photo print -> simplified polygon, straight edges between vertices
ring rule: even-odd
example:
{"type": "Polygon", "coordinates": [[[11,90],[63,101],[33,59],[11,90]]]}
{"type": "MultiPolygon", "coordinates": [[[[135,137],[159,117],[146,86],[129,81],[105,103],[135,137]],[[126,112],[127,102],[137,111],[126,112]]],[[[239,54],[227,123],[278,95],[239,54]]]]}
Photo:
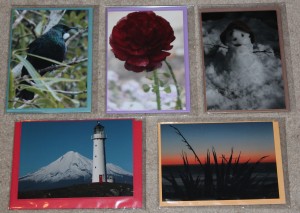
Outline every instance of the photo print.
{"type": "Polygon", "coordinates": [[[109,7],[107,10],[107,77],[106,97],[107,99],[106,110],[107,113],[160,113],[189,112],[190,108],[188,41],[187,18],[187,7],[109,7]]]}
{"type": "Polygon", "coordinates": [[[8,69],[9,75],[7,93],[7,112],[13,112],[87,112],[91,111],[91,86],[92,64],[92,38],[93,8],[13,8],[11,12],[10,52],[8,69]]]}
{"type": "Polygon", "coordinates": [[[55,121],[31,121],[15,122],[15,140],[13,158],[13,165],[11,189],[10,209],[80,208],[141,208],[142,204],[142,121],[130,119],[122,119],[106,120],[101,119],[97,120],[55,121]]]}
{"type": "Polygon", "coordinates": [[[280,9],[276,7],[271,8],[223,9],[209,9],[200,11],[201,23],[201,31],[203,48],[206,106],[208,112],[247,110],[248,111],[269,111],[274,110],[281,111],[285,111],[289,109],[288,94],[283,47],[281,16],[280,9]]]}
{"type": "Polygon", "coordinates": [[[243,205],[266,204],[285,204],[285,197],[282,164],[280,145],[279,125],[277,121],[269,122],[254,122],[206,123],[161,123],[158,125],[159,131],[159,172],[160,206],[193,206],[216,205],[243,205]]]}

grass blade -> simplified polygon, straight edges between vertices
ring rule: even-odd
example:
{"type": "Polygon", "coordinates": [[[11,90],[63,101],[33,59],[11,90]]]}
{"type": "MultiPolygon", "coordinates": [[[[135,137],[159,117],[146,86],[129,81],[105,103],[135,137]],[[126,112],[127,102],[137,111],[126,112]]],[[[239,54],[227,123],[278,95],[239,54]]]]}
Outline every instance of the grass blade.
{"type": "Polygon", "coordinates": [[[15,55],[25,67],[27,70],[29,74],[32,78],[32,79],[35,83],[37,87],[41,87],[43,84],[41,80],[41,76],[40,75],[36,70],[31,64],[30,62],[29,62],[24,58],[19,55],[15,54],[17,55],[15,55]]]}
{"type": "Polygon", "coordinates": [[[60,65],[66,67],[70,67],[70,66],[64,63],[51,59],[37,55],[28,53],[27,55],[35,57],[41,59],[51,62],[54,64],[60,65]]]}
{"type": "Polygon", "coordinates": [[[16,56],[26,68],[28,72],[32,78],[36,85],[35,86],[42,89],[46,89],[46,91],[50,92],[50,93],[53,97],[55,99],[58,101],[62,101],[61,100],[56,94],[52,88],[46,83],[43,81],[41,76],[31,64],[31,63],[27,61],[27,60],[22,57],[18,55],[16,55],[16,56]]]}

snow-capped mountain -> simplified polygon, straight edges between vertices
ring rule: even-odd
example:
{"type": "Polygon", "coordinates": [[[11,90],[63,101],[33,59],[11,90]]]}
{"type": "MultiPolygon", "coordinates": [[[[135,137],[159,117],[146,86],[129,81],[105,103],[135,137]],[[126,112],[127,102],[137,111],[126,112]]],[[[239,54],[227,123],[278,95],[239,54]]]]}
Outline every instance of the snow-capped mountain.
{"type": "Polygon", "coordinates": [[[63,180],[75,179],[82,178],[86,180],[90,180],[92,173],[92,164],[91,160],[83,156],[76,152],[70,151],[65,154],[53,162],[35,172],[19,178],[19,181],[26,181],[24,180],[39,182],[44,182],[48,181],[53,182],[57,182],[63,180]]]}
{"type": "MultiPolygon", "coordinates": [[[[19,178],[19,190],[22,191],[43,189],[63,187],[76,184],[91,183],[92,177],[92,160],[85,157],[74,151],[70,151],[65,154],[46,166],[33,173],[24,176],[19,178]]],[[[107,175],[113,176],[116,182],[122,183],[123,182],[129,183],[130,181],[132,184],[132,173],[126,171],[120,167],[115,165],[111,163],[107,163],[107,175]]]]}
{"type": "Polygon", "coordinates": [[[115,165],[111,163],[107,163],[106,166],[107,170],[107,174],[110,175],[111,175],[124,176],[122,175],[132,176],[132,173],[126,171],[120,167],[115,165]]]}

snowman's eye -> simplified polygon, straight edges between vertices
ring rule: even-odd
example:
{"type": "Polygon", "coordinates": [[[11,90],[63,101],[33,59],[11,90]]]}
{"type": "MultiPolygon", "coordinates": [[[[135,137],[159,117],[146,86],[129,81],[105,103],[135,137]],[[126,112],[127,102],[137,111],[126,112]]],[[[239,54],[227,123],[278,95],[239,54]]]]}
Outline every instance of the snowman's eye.
{"type": "Polygon", "coordinates": [[[244,34],[242,32],[241,36],[244,37],[244,34]]]}

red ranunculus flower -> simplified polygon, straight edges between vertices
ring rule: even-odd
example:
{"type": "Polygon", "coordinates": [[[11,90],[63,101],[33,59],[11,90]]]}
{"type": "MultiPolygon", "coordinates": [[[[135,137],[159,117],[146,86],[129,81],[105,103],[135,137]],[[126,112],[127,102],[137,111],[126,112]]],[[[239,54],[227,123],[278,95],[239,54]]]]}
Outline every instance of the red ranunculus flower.
{"type": "Polygon", "coordinates": [[[174,32],[168,21],[151,11],[143,11],[139,12],[133,12],[122,18],[114,27],[109,41],[112,48],[112,52],[114,53],[115,57],[125,62],[125,69],[136,72],[149,71],[162,67],[162,61],[171,54],[165,51],[171,50],[173,46],[169,44],[175,40],[174,32]]]}

